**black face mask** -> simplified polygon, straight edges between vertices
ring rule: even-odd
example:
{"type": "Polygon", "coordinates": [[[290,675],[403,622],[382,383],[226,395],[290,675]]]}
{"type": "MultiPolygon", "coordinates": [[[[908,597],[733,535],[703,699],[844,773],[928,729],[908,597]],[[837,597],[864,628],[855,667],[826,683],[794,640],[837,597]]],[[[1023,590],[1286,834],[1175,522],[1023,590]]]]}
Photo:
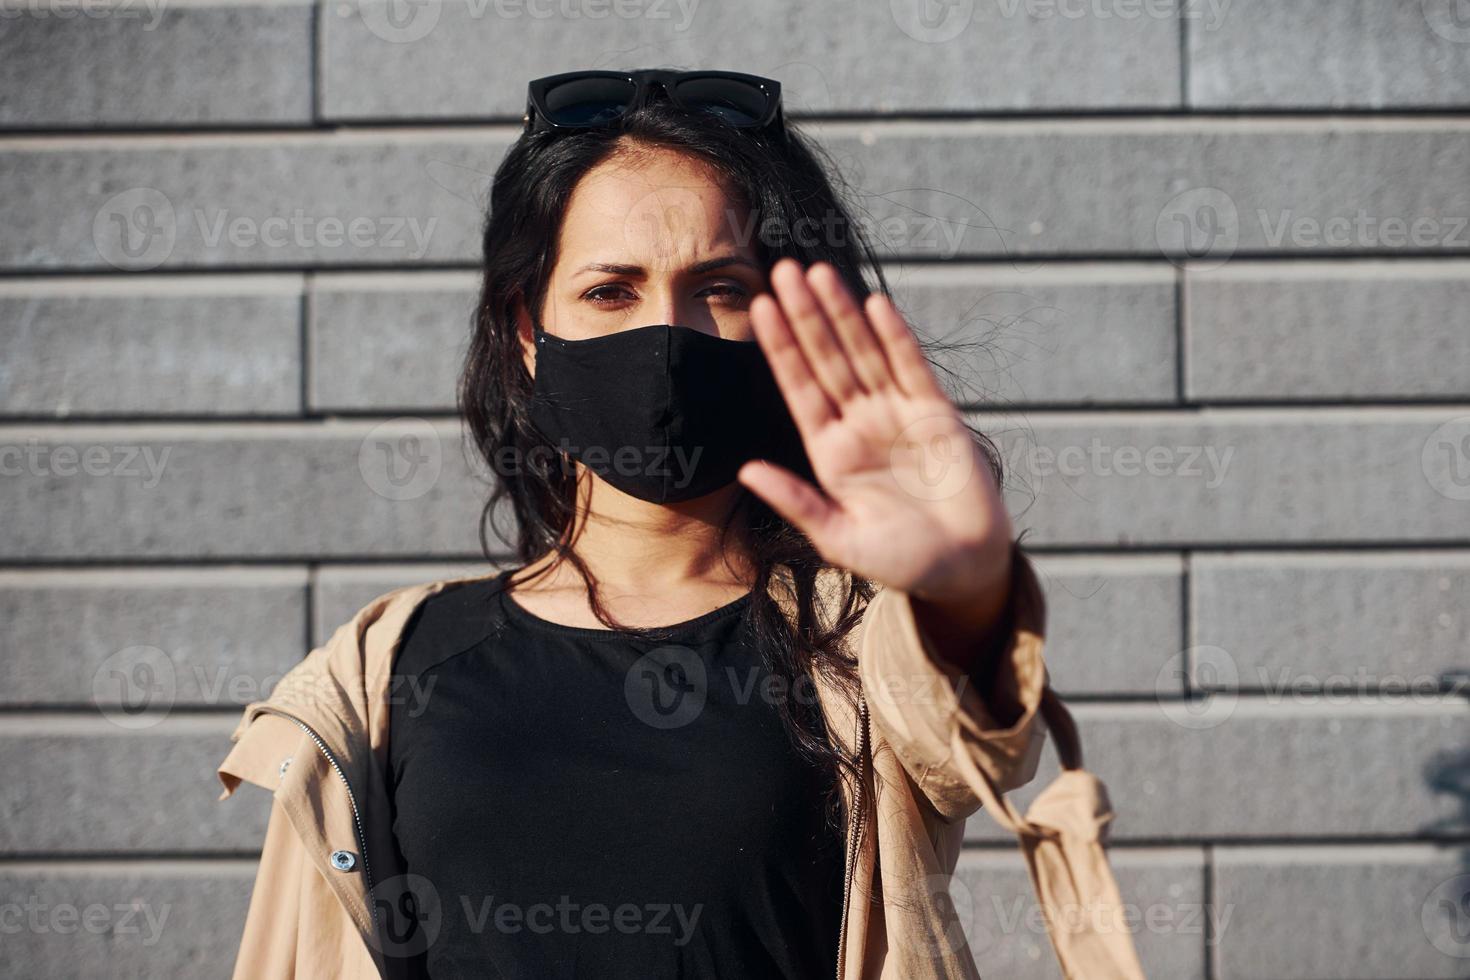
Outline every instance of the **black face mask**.
{"type": "Polygon", "coordinates": [[[562,339],[535,325],[536,363],[530,420],[547,440],[626,493],[654,503],[678,502],[707,494],[734,481],[741,465],[751,459],[769,459],[810,480],[814,479],[800,437],[758,341],[729,340],[679,325],[650,325],[583,340],[562,339]]]}

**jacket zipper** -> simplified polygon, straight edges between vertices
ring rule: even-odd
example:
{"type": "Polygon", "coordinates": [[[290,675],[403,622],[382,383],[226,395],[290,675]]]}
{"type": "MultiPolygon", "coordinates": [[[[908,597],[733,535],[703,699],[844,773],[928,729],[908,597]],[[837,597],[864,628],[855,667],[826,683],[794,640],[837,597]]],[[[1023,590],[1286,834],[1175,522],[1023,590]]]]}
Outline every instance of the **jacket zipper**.
{"type": "Polygon", "coordinates": [[[865,823],[862,819],[864,776],[867,758],[868,708],[864,694],[859,691],[859,713],[860,723],[857,742],[859,767],[853,802],[849,816],[847,867],[845,878],[836,975],[837,980],[844,980],[848,916],[851,899],[851,891],[863,827],[865,823]]]}
{"type": "Polygon", "coordinates": [[[378,927],[378,917],[376,908],[371,899],[374,886],[367,850],[364,830],[360,812],[355,795],[342,767],[324,741],[315,730],[295,716],[276,708],[268,707],[260,707],[259,712],[272,714],[285,718],[300,727],[313,741],[341,780],[346,791],[354,819],[358,849],[368,894],[368,905],[375,935],[378,927]]]}

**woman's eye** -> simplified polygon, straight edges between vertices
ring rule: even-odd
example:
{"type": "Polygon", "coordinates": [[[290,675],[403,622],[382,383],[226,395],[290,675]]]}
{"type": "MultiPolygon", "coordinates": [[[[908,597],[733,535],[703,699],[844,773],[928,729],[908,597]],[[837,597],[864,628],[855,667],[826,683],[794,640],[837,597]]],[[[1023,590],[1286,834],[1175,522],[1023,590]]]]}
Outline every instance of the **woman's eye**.
{"type": "Polygon", "coordinates": [[[584,294],[584,298],[598,305],[610,305],[632,298],[632,292],[620,284],[608,284],[592,288],[584,294]]]}
{"type": "Polygon", "coordinates": [[[723,302],[730,302],[742,300],[748,295],[747,289],[740,283],[728,281],[713,283],[701,290],[699,295],[708,296],[723,302]]]}
{"type": "MultiPolygon", "coordinates": [[[[732,305],[744,302],[749,296],[749,289],[739,282],[725,280],[708,284],[698,289],[697,297],[726,305],[732,305]]],[[[609,307],[638,299],[637,294],[628,286],[618,283],[608,283],[591,288],[583,294],[583,299],[597,306],[609,307]]]]}

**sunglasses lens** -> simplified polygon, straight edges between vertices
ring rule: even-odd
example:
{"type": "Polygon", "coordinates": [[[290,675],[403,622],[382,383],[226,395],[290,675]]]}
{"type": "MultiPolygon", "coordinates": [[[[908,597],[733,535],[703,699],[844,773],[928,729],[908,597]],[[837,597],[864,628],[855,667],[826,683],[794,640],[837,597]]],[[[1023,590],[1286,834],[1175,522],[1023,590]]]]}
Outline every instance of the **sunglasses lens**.
{"type": "Polygon", "coordinates": [[[713,113],[733,126],[754,126],[765,117],[769,103],[768,94],[756,85],[734,79],[718,78],[695,78],[678,82],[676,97],[686,108],[713,113]]]}
{"type": "Polygon", "coordinates": [[[566,81],[550,89],[543,97],[547,118],[557,125],[581,126],[598,125],[615,119],[624,113],[633,100],[636,86],[628,79],[609,77],[593,77],[566,81]]]}

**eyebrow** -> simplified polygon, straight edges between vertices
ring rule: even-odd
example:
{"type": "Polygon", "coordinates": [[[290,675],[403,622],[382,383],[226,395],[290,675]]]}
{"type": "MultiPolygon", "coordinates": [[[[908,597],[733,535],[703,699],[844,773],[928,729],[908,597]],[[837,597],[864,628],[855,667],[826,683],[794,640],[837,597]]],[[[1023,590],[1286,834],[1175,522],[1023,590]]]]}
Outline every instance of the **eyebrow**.
{"type": "MultiPolygon", "coordinates": [[[[690,275],[697,275],[734,265],[743,266],[759,272],[759,267],[753,262],[740,256],[727,255],[709,259],[695,264],[683,271],[690,275]]],[[[633,277],[645,276],[646,271],[642,266],[610,263],[590,263],[577,270],[574,275],[591,272],[633,277]]]]}

